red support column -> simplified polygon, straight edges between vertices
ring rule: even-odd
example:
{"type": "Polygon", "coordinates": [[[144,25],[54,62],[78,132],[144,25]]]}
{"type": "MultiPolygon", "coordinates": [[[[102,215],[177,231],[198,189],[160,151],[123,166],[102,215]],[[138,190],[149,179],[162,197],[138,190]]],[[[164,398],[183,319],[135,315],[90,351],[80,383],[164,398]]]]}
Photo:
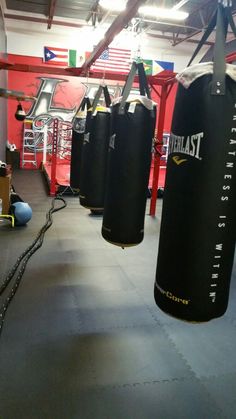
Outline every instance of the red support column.
{"type": "MultiPolygon", "coordinates": [[[[166,102],[168,95],[168,86],[167,84],[163,84],[160,98],[159,113],[157,132],[157,139],[159,144],[162,144],[163,139],[164,123],[166,106],[166,102]]],[[[152,184],[152,193],[150,205],[150,214],[151,216],[155,216],[156,206],[157,195],[158,185],[159,176],[160,164],[161,155],[157,152],[154,157],[153,183],[152,184]]]]}
{"type": "Polygon", "coordinates": [[[59,125],[59,121],[56,117],[53,122],[53,136],[52,141],[53,139],[52,146],[52,152],[51,169],[51,173],[50,192],[50,196],[55,196],[56,194],[56,176],[57,156],[58,137],[59,125]]]}

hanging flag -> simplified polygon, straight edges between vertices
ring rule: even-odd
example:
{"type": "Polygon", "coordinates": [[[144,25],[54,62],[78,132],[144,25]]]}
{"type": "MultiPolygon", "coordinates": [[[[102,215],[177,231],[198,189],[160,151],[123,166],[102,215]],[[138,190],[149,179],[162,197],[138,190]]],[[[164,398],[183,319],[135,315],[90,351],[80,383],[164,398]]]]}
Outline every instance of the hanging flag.
{"type": "Polygon", "coordinates": [[[85,59],[85,53],[78,53],[78,51],[74,50],[70,50],[65,48],[49,47],[44,47],[44,56],[43,61],[47,64],[68,67],[66,66],[75,67],[80,67],[83,63],[85,59]]]}
{"type": "Polygon", "coordinates": [[[85,60],[85,52],[73,50],[69,50],[69,57],[68,66],[71,67],[81,67],[85,60]]]}
{"type": "Polygon", "coordinates": [[[104,50],[102,54],[101,55],[91,67],[91,70],[95,71],[106,72],[114,72],[124,74],[128,74],[130,70],[131,66],[131,50],[114,48],[109,48],[105,50],[104,50]]]}
{"type": "Polygon", "coordinates": [[[68,49],[52,47],[44,47],[44,57],[43,61],[48,64],[53,65],[63,66],[67,67],[68,65],[69,57],[69,53],[68,49]]]}
{"type": "Polygon", "coordinates": [[[153,60],[148,60],[144,59],[146,60],[142,60],[144,67],[144,68],[146,75],[152,75],[153,73],[153,60]]]}
{"type": "Polygon", "coordinates": [[[159,73],[165,70],[169,70],[172,71],[174,70],[174,63],[172,62],[168,62],[156,60],[153,60],[152,73],[154,75],[159,73]]]}
{"type": "Polygon", "coordinates": [[[142,61],[144,65],[144,69],[146,74],[149,75],[155,75],[165,70],[168,70],[173,71],[174,69],[174,63],[172,62],[168,62],[156,60],[143,59],[142,61]]]}

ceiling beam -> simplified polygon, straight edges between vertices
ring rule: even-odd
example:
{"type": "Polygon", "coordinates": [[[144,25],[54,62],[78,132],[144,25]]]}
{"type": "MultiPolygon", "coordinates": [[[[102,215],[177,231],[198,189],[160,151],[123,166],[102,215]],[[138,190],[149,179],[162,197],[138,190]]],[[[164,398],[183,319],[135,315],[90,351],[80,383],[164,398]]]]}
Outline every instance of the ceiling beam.
{"type": "MultiPolygon", "coordinates": [[[[199,34],[200,33],[202,33],[203,29],[199,30],[197,30],[193,32],[187,36],[181,39],[180,39],[171,45],[175,46],[183,42],[188,41],[193,37],[199,34]]],[[[196,42],[199,43],[199,40],[196,42]]],[[[207,44],[207,42],[203,43],[206,44],[207,44]]]]}
{"type": "MultiPolygon", "coordinates": [[[[165,35],[150,33],[148,33],[148,37],[149,36],[153,38],[164,39],[172,41],[172,45],[174,46],[178,44],[178,43],[185,42],[185,41],[188,42],[196,44],[200,43],[199,42],[199,40],[195,39],[191,39],[192,35],[186,38],[187,37],[181,37],[180,39],[179,35],[177,39],[176,37],[174,38],[179,40],[173,41],[173,35],[165,35]]],[[[204,45],[208,45],[210,46],[214,45],[214,42],[208,41],[207,40],[204,44],[204,45]]]]}
{"type": "MultiPolygon", "coordinates": [[[[39,65],[29,65],[18,63],[11,63],[4,60],[0,60],[0,69],[6,69],[6,65],[8,66],[7,69],[13,71],[40,73],[42,73],[65,76],[73,76],[78,77],[78,68],[67,68],[69,69],[61,68],[55,68],[55,66],[39,65]]],[[[148,80],[151,85],[161,85],[172,82],[175,75],[172,71],[166,70],[153,76],[147,76],[148,80]]],[[[108,73],[107,76],[107,80],[121,81],[125,81],[128,76],[124,74],[108,73]]],[[[102,80],[103,73],[99,72],[97,73],[93,73],[93,78],[102,80]]],[[[138,77],[136,76],[134,81],[138,83],[138,77]]]]}
{"type": "MultiPolygon", "coordinates": [[[[205,9],[210,6],[211,12],[211,16],[213,12],[214,13],[216,7],[214,7],[213,3],[212,5],[212,0],[207,0],[207,1],[205,0],[204,4],[202,4],[197,7],[193,9],[189,12],[189,16],[194,15],[201,10],[202,13],[203,9],[205,9]]],[[[210,17],[209,18],[210,20],[210,17]]]]}
{"type": "MultiPolygon", "coordinates": [[[[4,18],[13,19],[17,20],[33,22],[42,23],[47,23],[48,21],[49,20],[45,18],[41,18],[30,16],[25,16],[16,14],[4,13],[4,18]]],[[[68,27],[81,28],[85,26],[85,24],[81,23],[82,24],[66,21],[53,20],[54,27],[56,25],[68,27]]]]}
{"type": "MultiPolygon", "coordinates": [[[[152,29],[155,30],[155,26],[152,24],[156,24],[160,25],[173,27],[185,29],[191,29],[195,31],[200,30],[202,29],[192,26],[180,24],[177,22],[173,22],[153,20],[149,19],[145,19],[145,23],[151,23],[152,29]]],[[[147,28],[145,28],[150,30],[150,27],[147,28]]]]}
{"type": "Polygon", "coordinates": [[[86,19],[87,23],[92,17],[92,21],[93,19],[94,14],[97,14],[99,2],[99,0],[96,0],[93,4],[90,10],[88,15],[87,15],[86,19]]]}
{"type": "Polygon", "coordinates": [[[190,1],[188,0],[183,0],[179,1],[177,4],[176,3],[173,7],[174,10],[178,10],[184,5],[190,1]]]}
{"type": "MultiPolygon", "coordinates": [[[[206,24],[205,28],[204,25],[201,29],[194,31],[190,34],[184,38],[176,42],[172,45],[175,46],[183,42],[187,41],[191,38],[199,34],[204,32],[209,22],[210,18],[209,19],[206,23],[206,24]]],[[[203,9],[212,4],[212,0],[208,0],[202,5],[198,7],[191,11],[190,15],[196,15],[194,14],[201,12],[202,14],[203,9]]],[[[214,9],[214,7],[212,11],[216,10],[214,9]]],[[[207,44],[206,41],[205,44],[207,44]]]]}
{"type": "Polygon", "coordinates": [[[125,10],[118,15],[109,28],[105,34],[103,39],[99,42],[92,52],[90,56],[84,63],[81,68],[81,74],[87,74],[90,67],[108,46],[113,40],[115,36],[121,32],[122,30],[136,14],[140,5],[146,2],[146,0],[128,0],[125,10]]]}
{"type": "Polygon", "coordinates": [[[51,29],[52,23],[54,16],[56,4],[57,0],[50,0],[49,3],[49,11],[48,24],[47,29],[51,29]]]}

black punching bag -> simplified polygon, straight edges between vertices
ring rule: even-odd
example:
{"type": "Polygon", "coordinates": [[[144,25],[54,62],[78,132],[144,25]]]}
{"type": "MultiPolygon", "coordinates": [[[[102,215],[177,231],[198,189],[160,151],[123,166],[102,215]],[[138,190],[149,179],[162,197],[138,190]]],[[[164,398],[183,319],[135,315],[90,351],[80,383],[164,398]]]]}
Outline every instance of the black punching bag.
{"type": "Polygon", "coordinates": [[[102,236],[110,243],[123,247],[137,245],[143,240],[144,232],[144,224],[146,201],[151,159],[152,140],[154,135],[156,108],[150,97],[149,90],[146,77],[142,63],[138,64],[134,62],[122,93],[122,97],[114,102],[112,107],[111,136],[109,147],[108,168],[107,184],[104,209],[102,231],[102,236]],[[129,95],[133,80],[138,68],[140,91],[140,95],[129,95]]]}
{"type": "MultiPolygon", "coordinates": [[[[157,305],[165,312],[177,318],[192,322],[203,322],[223,315],[227,307],[235,247],[236,227],[236,158],[236,66],[225,63],[224,50],[228,11],[219,4],[218,9],[214,62],[197,64],[184,70],[178,77],[179,82],[170,137],[166,179],[161,226],[154,295],[157,305]]],[[[216,24],[216,14],[211,23],[212,29],[216,24]]]]}
{"type": "Polygon", "coordinates": [[[107,168],[108,149],[110,134],[110,107],[111,102],[107,86],[100,86],[94,98],[93,106],[87,113],[85,130],[83,148],[83,154],[80,178],[80,204],[94,212],[103,211],[107,168]],[[103,91],[104,94],[106,106],[98,106],[98,102],[103,91]]]}
{"type": "Polygon", "coordinates": [[[72,137],[71,159],[70,174],[70,186],[74,189],[79,190],[80,186],[80,178],[81,164],[83,144],[84,135],[87,109],[91,107],[91,105],[88,97],[84,97],[80,105],[73,122],[72,137]]]}

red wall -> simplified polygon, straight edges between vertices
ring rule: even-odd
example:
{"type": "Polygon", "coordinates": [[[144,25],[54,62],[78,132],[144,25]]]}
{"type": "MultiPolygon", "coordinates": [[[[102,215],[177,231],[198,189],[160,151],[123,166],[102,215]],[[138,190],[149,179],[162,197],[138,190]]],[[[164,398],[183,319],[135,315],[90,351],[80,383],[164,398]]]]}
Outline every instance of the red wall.
{"type": "MultiPolygon", "coordinates": [[[[40,77],[47,77],[55,79],[65,79],[69,82],[62,82],[57,85],[51,106],[67,109],[71,109],[75,106],[78,107],[85,92],[85,89],[79,78],[73,77],[67,77],[55,75],[35,74],[37,73],[9,71],[8,74],[8,89],[20,91],[23,91],[25,95],[36,96],[41,82],[40,77]]],[[[8,100],[8,141],[15,144],[19,150],[22,148],[23,129],[23,123],[16,120],[14,116],[17,105],[17,100],[8,100]]],[[[171,122],[176,91],[176,85],[174,85],[167,101],[164,128],[164,132],[170,132],[171,122]]],[[[9,54],[8,58],[10,62],[21,63],[35,65],[43,65],[48,66],[42,62],[42,58],[31,57],[9,54]]],[[[22,102],[23,106],[27,114],[34,102],[22,102]]],[[[157,94],[153,90],[152,95],[153,100],[159,104],[160,100],[157,94]]],[[[156,88],[158,92],[160,92],[160,88],[158,85],[156,88]]]]}
{"type": "MultiPolygon", "coordinates": [[[[59,79],[65,79],[69,82],[64,82],[57,85],[53,99],[52,106],[69,109],[79,105],[84,93],[84,87],[77,77],[67,77],[55,75],[38,74],[29,72],[25,73],[24,72],[8,71],[8,89],[19,91],[23,91],[25,95],[36,96],[41,82],[40,77],[47,77],[59,79]]],[[[21,148],[23,131],[23,123],[16,120],[14,115],[16,110],[17,104],[17,100],[8,100],[8,141],[15,144],[17,148],[21,148]]],[[[9,61],[13,62],[35,65],[42,65],[42,58],[28,57],[8,54],[9,61]]],[[[32,107],[33,101],[29,102],[21,102],[27,114],[31,107],[32,107]]]]}

